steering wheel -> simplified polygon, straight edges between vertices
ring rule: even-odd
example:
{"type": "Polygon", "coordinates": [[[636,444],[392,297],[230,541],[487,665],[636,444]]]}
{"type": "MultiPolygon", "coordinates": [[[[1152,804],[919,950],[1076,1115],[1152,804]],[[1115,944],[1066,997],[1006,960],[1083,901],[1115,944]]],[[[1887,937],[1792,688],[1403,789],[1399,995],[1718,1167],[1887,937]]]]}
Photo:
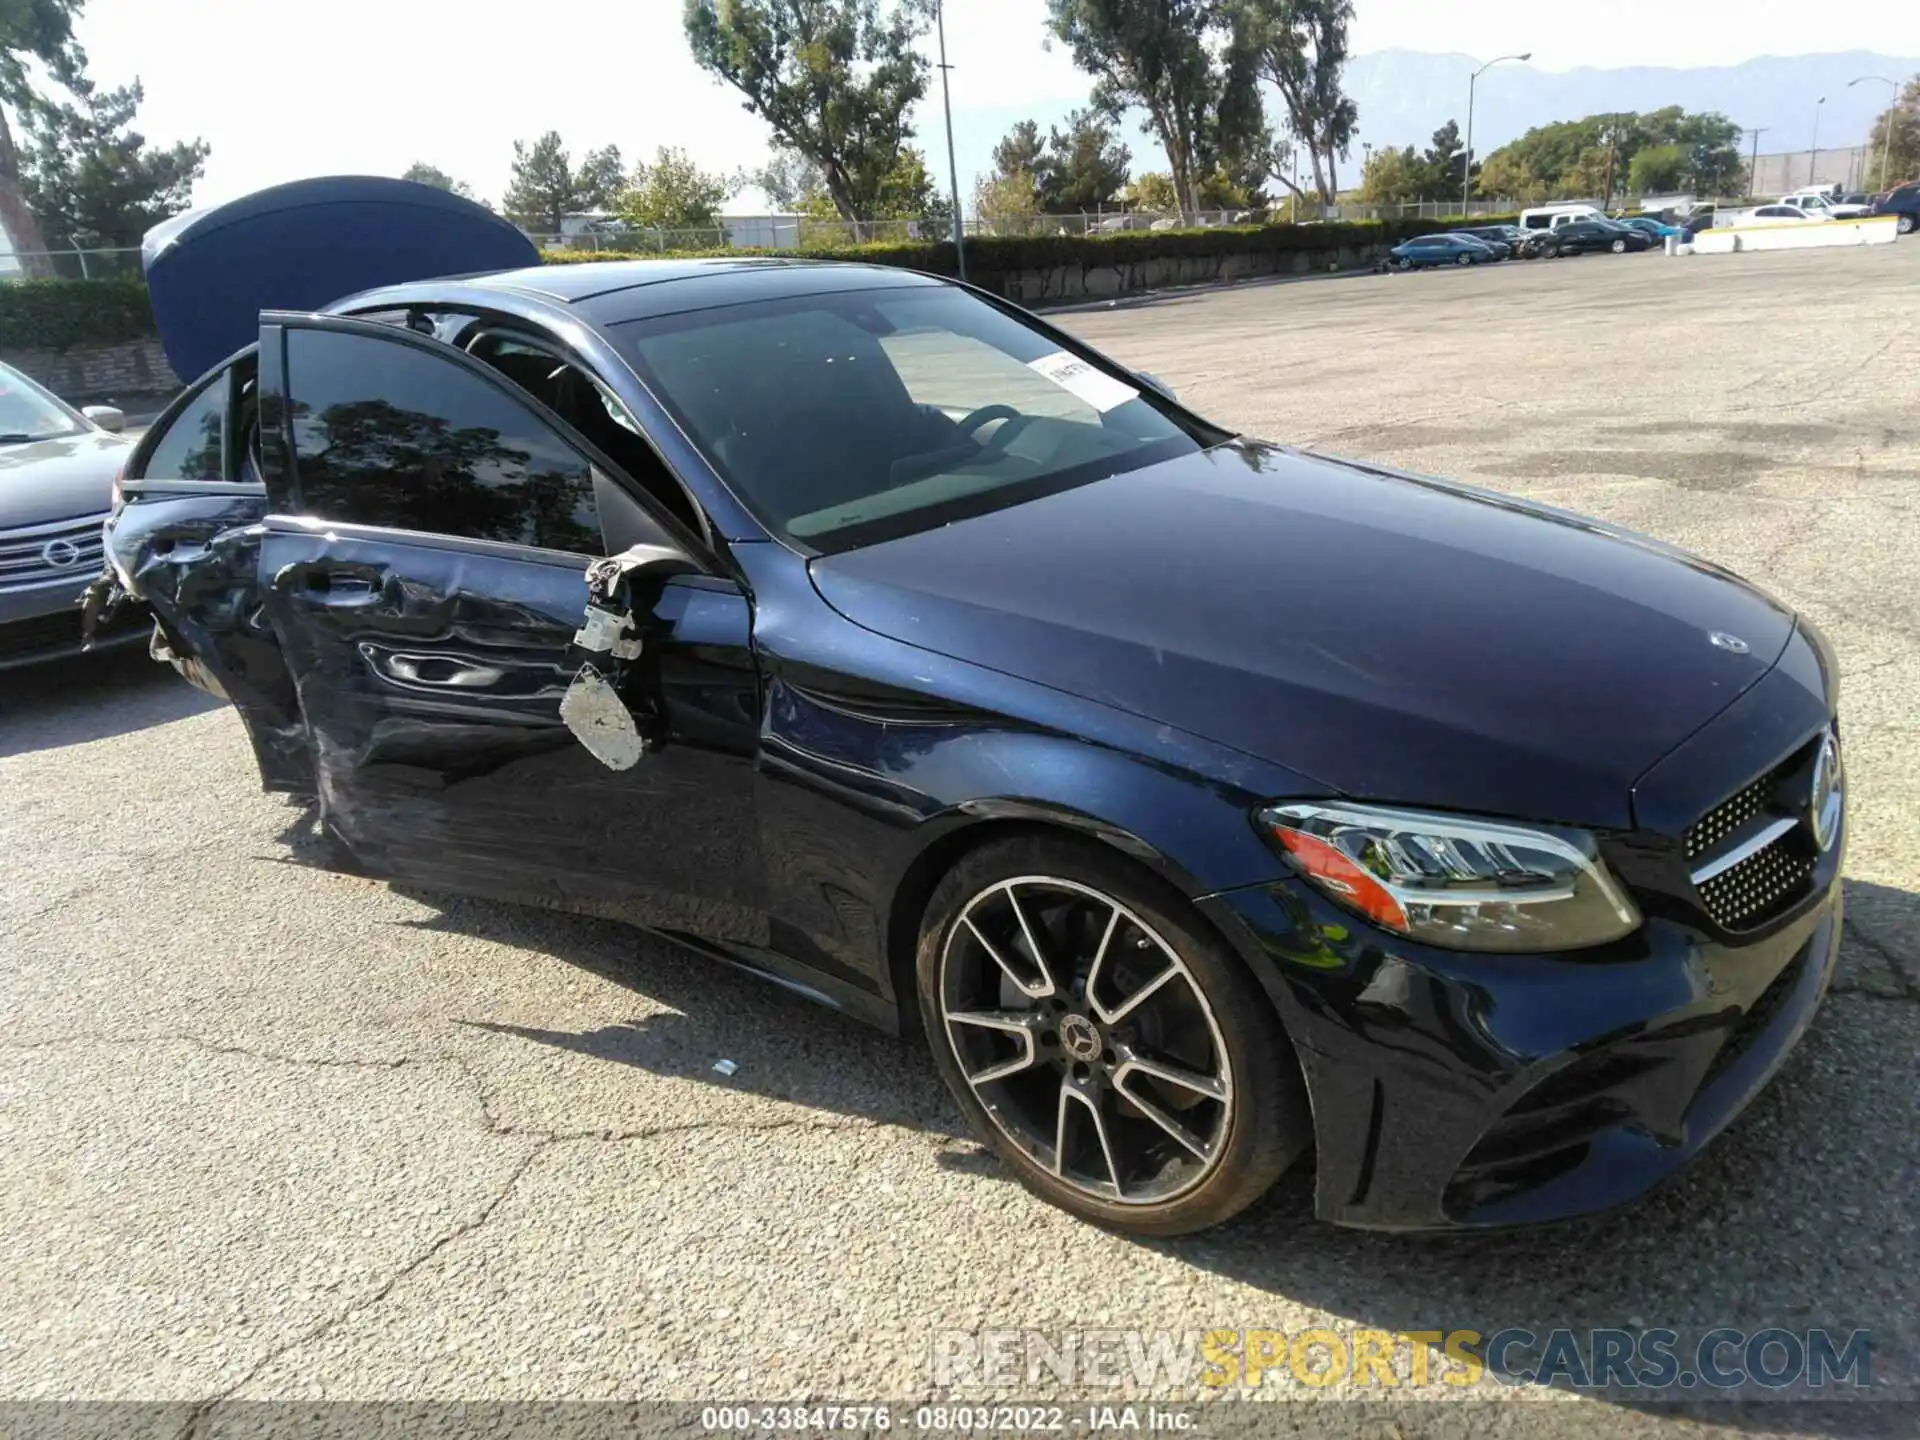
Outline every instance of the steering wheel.
{"type": "Polygon", "coordinates": [[[996,403],[981,407],[971,412],[956,423],[957,430],[963,435],[969,436],[985,425],[995,420],[1011,421],[1022,418],[1019,412],[1009,405],[996,403]]]}

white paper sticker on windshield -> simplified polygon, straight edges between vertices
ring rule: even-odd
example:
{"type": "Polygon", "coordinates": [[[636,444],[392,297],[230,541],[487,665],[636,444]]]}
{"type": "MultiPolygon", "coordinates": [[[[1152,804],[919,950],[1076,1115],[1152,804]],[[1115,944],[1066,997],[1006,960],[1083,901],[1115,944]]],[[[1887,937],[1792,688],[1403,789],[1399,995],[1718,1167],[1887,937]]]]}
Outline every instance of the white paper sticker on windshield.
{"type": "Polygon", "coordinates": [[[1138,391],[1089,364],[1065,352],[1055,352],[1029,363],[1029,367],[1103,414],[1137,397],[1138,391]]]}

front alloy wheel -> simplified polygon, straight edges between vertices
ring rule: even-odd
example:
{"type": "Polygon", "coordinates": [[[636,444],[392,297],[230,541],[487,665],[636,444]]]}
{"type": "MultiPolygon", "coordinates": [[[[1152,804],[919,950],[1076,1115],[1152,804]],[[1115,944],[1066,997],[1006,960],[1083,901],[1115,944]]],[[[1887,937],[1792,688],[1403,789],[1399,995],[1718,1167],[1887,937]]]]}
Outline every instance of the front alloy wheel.
{"type": "Polygon", "coordinates": [[[1180,1234],[1222,1221],[1262,1194],[1306,1143],[1310,1126],[1296,1062],[1268,1002],[1230,954],[1179,915],[1179,903],[1122,862],[1071,842],[1036,839],[989,846],[967,858],[937,891],[921,946],[920,991],[929,1037],[947,1083],[976,1127],[1033,1191],[1087,1219],[1142,1234],[1180,1234]]]}
{"type": "Polygon", "coordinates": [[[1473,261],[1473,257],[1467,253],[1463,252],[1456,257],[1456,264],[1462,266],[1472,265],[1473,261]]]}
{"type": "Polygon", "coordinates": [[[1616,239],[1611,244],[1611,249],[1613,253],[1618,254],[1625,253],[1628,247],[1627,242],[1623,239],[1616,239]]]}

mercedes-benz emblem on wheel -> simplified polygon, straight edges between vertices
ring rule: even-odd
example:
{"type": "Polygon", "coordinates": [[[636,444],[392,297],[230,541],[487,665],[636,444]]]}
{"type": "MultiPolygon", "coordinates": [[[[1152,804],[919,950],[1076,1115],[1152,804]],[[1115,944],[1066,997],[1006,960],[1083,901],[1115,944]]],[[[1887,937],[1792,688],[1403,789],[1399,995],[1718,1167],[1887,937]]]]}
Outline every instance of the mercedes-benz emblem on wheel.
{"type": "Polygon", "coordinates": [[[1102,1049],[1101,1037],[1091,1021],[1079,1014],[1069,1014],[1061,1019],[1059,1031],[1062,1048],[1076,1060],[1088,1061],[1098,1057],[1102,1049]]]}
{"type": "Polygon", "coordinates": [[[63,538],[55,538],[44,545],[40,553],[44,563],[53,568],[60,569],[70,568],[80,560],[80,548],[70,540],[63,538]]]}
{"type": "Polygon", "coordinates": [[[1824,737],[1814,764],[1809,807],[1812,832],[1821,852],[1829,850],[1838,834],[1843,795],[1841,765],[1837,735],[1830,729],[1824,737]]]}
{"type": "Polygon", "coordinates": [[[1715,646],[1735,654],[1748,654],[1750,649],[1748,643],[1739,637],[1724,631],[1712,631],[1709,636],[1710,642],[1715,646]]]}

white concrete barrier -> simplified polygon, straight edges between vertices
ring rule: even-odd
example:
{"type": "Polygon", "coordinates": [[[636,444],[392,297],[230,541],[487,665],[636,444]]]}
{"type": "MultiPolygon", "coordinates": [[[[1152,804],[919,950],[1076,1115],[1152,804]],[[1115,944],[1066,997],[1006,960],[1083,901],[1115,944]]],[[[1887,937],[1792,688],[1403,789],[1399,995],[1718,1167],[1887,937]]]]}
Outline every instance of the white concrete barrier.
{"type": "Polygon", "coordinates": [[[1894,243],[1898,236],[1898,216],[1888,215],[1841,221],[1794,221],[1702,230],[1693,237],[1692,252],[1704,254],[1894,243]]]}

